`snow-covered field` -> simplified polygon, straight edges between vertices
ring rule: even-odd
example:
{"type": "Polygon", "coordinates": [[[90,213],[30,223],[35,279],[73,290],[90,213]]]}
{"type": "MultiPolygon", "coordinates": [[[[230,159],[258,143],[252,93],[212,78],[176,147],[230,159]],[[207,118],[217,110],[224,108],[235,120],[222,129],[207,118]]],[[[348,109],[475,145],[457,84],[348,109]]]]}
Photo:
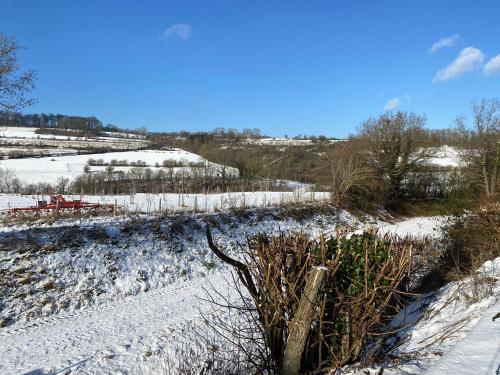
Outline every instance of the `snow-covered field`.
{"type": "MultiPolygon", "coordinates": [[[[279,146],[305,146],[313,144],[313,140],[309,139],[298,139],[279,137],[270,137],[266,138],[250,138],[245,141],[248,143],[253,144],[279,146]]],[[[331,139],[327,141],[330,143],[342,142],[346,140],[335,140],[331,139]]]]}
{"type": "MultiPolygon", "coordinates": [[[[83,137],[47,134],[37,134],[36,132],[39,128],[29,127],[0,127],[0,138],[9,138],[32,139],[42,139],[65,140],[86,140],[87,138],[83,137]]],[[[136,135],[124,133],[118,133],[104,132],[108,137],[96,137],[96,139],[99,139],[111,141],[126,142],[130,139],[136,140],[141,139],[136,135]],[[115,136],[116,133],[120,136],[115,136]]],[[[65,131],[71,131],[70,129],[65,131]]]]}
{"type": "Polygon", "coordinates": [[[72,136],[45,134],[35,134],[37,128],[25,127],[0,127],[0,144],[20,145],[31,146],[35,145],[53,147],[90,148],[128,149],[135,149],[147,146],[149,142],[139,136],[125,133],[109,133],[104,137],[95,137],[91,138],[72,136]]]}
{"type": "Polygon", "coordinates": [[[50,148],[28,147],[0,147],[0,157],[5,157],[7,158],[18,155],[40,157],[54,155],[73,155],[78,154],[76,150],[68,148],[50,148]]]}
{"type": "MultiPolygon", "coordinates": [[[[203,212],[211,212],[223,210],[253,207],[265,207],[293,203],[317,202],[330,200],[330,192],[306,192],[302,190],[297,190],[292,192],[236,192],[213,194],[175,194],[171,193],[159,194],[140,193],[129,195],[106,195],[98,196],[86,195],[81,197],[76,195],[66,195],[65,200],[81,199],[85,202],[117,205],[122,208],[124,213],[162,213],[188,211],[203,212]]],[[[0,194],[0,211],[14,208],[35,207],[38,200],[48,200],[48,196],[0,194]]]]}
{"type": "MultiPolygon", "coordinates": [[[[140,161],[145,162],[147,166],[154,168],[157,164],[161,166],[165,160],[188,164],[191,163],[207,163],[210,167],[211,173],[219,173],[217,164],[210,163],[200,156],[180,149],[175,149],[171,150],[149,150],[114,152],[99,154],[70,155],[36,158],[10,159],[0,161],[0,168],[8,168],[14,171],[19,179],[25,183],[36,183],[41,182],[54,184],[60,176],[73,179],[79,175],[83,174],[83,170],[89,159],[101,160],[105,163],[109,163],[113,160],[120,161],[126,160],[129,163],[140,161]]],[[[237,170],[226,166],[226,175],[237,175],[237,170]]],[[[97,171],[104,170],[105,166],[91,166],[89,171],[97,171]]],[[[117,170],[129,170],[131,166],[116,167],[117,170]]]]}

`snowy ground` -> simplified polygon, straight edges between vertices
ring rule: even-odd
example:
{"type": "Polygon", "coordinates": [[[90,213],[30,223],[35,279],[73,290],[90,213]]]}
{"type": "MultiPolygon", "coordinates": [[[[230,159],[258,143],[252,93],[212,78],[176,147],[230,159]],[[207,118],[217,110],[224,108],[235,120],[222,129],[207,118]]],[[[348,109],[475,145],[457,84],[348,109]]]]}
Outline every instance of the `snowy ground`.
{"type": "Polygon", "coordinates": [[[69,148],[57,148],[23,147],[0,147],[0,156],[1,158],[5,157],[8,158],[14,155],[22,155],[23,157],[27,157],[31,156],[36,157],[40,157],[54,155],[76,155],[77,151],[73,149],[69,148]]]}
{"type": "Polygon", "coordinates": [[[146,218],[137,220],[117,219],[89,219],[81,222],[31,227],[25,225],[12,229],[0,236],[2,247],[0,262],[3,279],[2,315],[7,326],[0,330],[0,374],[15,374],[42,369],[43,373],[61,370],[71,365],[75,373],[116,373],[120,368],[129,373],[143,373],[168,357],[175,362],[175,351],[181,341],[172,338],[179,336],[183,328],[200,323],[201,313],[211,307],[197,298],[203,296],[202,288],[214,284],[219,291],[226,287],[229,270],[208,251],[204,234],[204,223],[210,223],[216,240],[228,251],[235,251],[240,243],[244,243],[247,234],[262,232],[275,233],[281,230],[303,230],[315,237],[331,227],[360,225],[359,221],[345,212],[331,208],[326,212],[307,217],[294,218],[293,213],[278,209],[256,210],[240,214],[184,215],[162,218],[146,218]],[[18,238],[20,242],[13,246],[13,238],[18,238]]]}
{"type": "MultiPolygon", "coordinates": [[[[236,192],[213,194],[175,194],[171,193],[161,194],[138,193],[131,195],[108,195],[98,196],[86,195],[81,197],[76,195],[66,195],[65,200],[80,199],[87,203],[116,204],[122,208],[124,213],[162,213],[188,211],[206,212],[253,207],[266,207],[276,205],[294,203],[328,201],[330,197],[330,192],[308,192],[301,189],[291,192],[236,192]]],[[[33,207],[37,205],[37,199],[48,201],[48,196],[0,194],[0,212],[13,208],[33,207]]]]}
{"type": "MultiPolygon", "coordinates": [[[[109,163],[113,160],[121,161],[124,160],[130,163],[140,161],[145,162],[148,167],[155,167],[157,164],[161,166],[165,160],[188,164],[191,163],[208,163],[205,159],[198,155],[179,149],[171,150],[146,150],[134,151],[112,152],[101,154],[69,155],[35,158],[11,159],[0,161],[0,168],[5,168],[12,169],[20,180],[25,183],[48,183],[52,184],[56,183],[59,177],[64,177],[72,179],[84,173],[84,168],[90,158],[96,160],[102,159],[104,163],[109,163]]],[[[237,175],[237,169],[226,167],[226,172],[228,176],[237,175]]],[[[100,171],[106,168],[103,166],[91,166],[89,171],[100,171]]],[[[212,173],[217,173],[217,169],[218,165],[214,163],[209,163],[212,173]]],[[[116,167],[115,170],[130,170],[131,166],[125,167],[116,167]]]]}
{"type": "MultiPolygon", "coordinates": [[[[120,374],[167,373],[184,361],[180,353],[203,351],[201,343],[192,340],[192,333],[204,329],[202,314],[209,314],[212,306],[202,299],[204,287],[213,287],[222,293],[228,292],[229,270],[207,251],[202,226],[208,221],[214,229],[215,240],[229,251],[235,251],[238,242],[243,242],[246,234],[263,231],[270,233],[279,230],[302,230],[314,237],[333,228],[348,227],[353,230],[368,226],[381,226],[383,232],[404,235],[438,237],[443,218],[416,218],[393,224],[379,223],[369,218],[362,222],[345,212],[335,210],[299,219],[283,212],[255,210],[240,217],[229,214],[195,215],[142,220],[137,227],[125,219],[87,219],[75,226],[70,222],[34,227],[23,226],[5,233],[0,239],[3,244],[11,244],[11,236],[22,237],[29,243],[39,242],[48,253],[26,249],[19,254],[12,247],[3,248],[1,262],[15,277],[22,278],[15,270],[42,267],[35,272],[47,278],[53,277],[60,288],[52,291],[50,305],[69,299],[81,301],[81,305],[45,311],[41,308],[42,315],[29,318],[17,306],[15,301],[26,300],[26,295],[6,300],[8,313],[17,316],[15,322],[0,330],[0,374],[43,374],[54,373],[89,374],[120,374]],[[63,247],[55,252],[47,245],[57,238],[62,227],[68,234],[59,239],[63,247]],[[84,236],[81,243],[75,243],[73,229],[84,236]],[[102,294],[89,295],[89,291],[101,288],[102,294]],[[48,267],[50,272],[39,272],[48,267]]],[[[459,284],[449,284],[434,294],[424,296],[408,307],[398,316],[400,320],[416,322],[400,335],[406,339],[399,352],[412,357],[408,362],[387,364],[383,374],[420,374],[427,370],[434,374],[494,374],[499,365],[500,321],[492,322],[492,315],[499,311],[499,285],[492,283],[484,299],[475,302],[458,292],[459,284]]],[[[484,265],[482,274],[491,278],[499,278],[500,263],[499,259],[484,265]]],[[[27,298],[33,300],[32,308],[36,309],[42,293],[32,288],[27,298]]],[[[380,373],[380,368],[355,370],[345,369],[348,374],[380,373]]],[[[46,284],[43,278],[35,283],[40,287],[46,284]]]]}
{"type": "Polygon", "coordinates": [[[399,313],[393,322],[394,326],[409,326],[397,335],[402,343],[392,354],[393,361],[389,361],[384,366],[375,368],[345,369],[342,374],[358,375],[383,373],[391,375],[404,374],[423,374],[436,375],[446,374],[483,375],[498,374],[500,370],[500,319],[492,320],[500,310],[500,257],[493,261],[488,261],[478,272],[476,278],[450,283],[434,293],[422,296],[399,313]],[[478,287],[479,296],[474,296],[473,289],[478,287]]]}
{"type": "MultiPolygon", "coordinates": [[[[84,137],[60,135],[48,134],[37,134],[36,132],[39,128],[29,127],[0,127],[0,138],[8,138],[31,139],[39,139],[62,140],[88,140],[90,138],[84,137]]],[[[142,137],[138,135],[125,133],[120,133],[104,132],[105,136],[91,138],[93,139],[107,141],[118,142],[143,141],[143,135],[142,137]]],[[[57,129],[61,130],[72,131],[67,129],[57,129]]]]}
{"type": "Polygon", "coordinates": [[[95,148],[124,149],[136,149],[146,146],[149,142],[136,135],[121,133],[109,133],[104,137],[95,137],[91,138],[81,137],[46,134],[35,134],[37,128],[27,127],[0,127],[0,144],[33,146],[34,145],[56,147],[85,148],[95,148]]]}
{"type": "Polygon", "coordinates": [[[453,147],[449,146],[442,146],[442,147],[430,149],[436,153],[433,157],[429,159],[430,164],[442,167],[460,167],[464,165],[459,150],[453,147]]]}

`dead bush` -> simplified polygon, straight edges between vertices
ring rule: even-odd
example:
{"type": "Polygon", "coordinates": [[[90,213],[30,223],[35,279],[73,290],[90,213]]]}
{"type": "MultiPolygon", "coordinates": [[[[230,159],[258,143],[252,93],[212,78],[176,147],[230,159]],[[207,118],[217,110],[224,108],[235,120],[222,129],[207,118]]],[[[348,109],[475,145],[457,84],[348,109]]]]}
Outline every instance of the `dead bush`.
{"type": "Polygon", "coordinates": [[[360,143],[352,140],[336,146],[326,157],[329,165],[330,173],[330,184],[332,193],[331,198],[333,203],[340,206],[345,205],[354,205],[360,207],[365,207],[369,204],[377,203],[382,193],[382,187],[381,180],[377,178],[375,171],[369,164],[367,158],[367,153],[360,147],[360,143]]]}
{"type": "Polygon", "coordinates": [[[500,202],[491,202],[483,205],[478,209],[472,213],[454,218],[449,225],[444,228],[444,235],[443,240],[446,247],[441,268],[446,280],[454,280],[461,279],[465,276],[470,276],[483,264],[488,260],[492,260],[500,256],[500,202]]]}
{"type": "Polygon", "coordinates": [[[249,240],[244,263],[228,257],[215,246],[207,227],[207,236],[211,249],[220,259],[233,266],[254,302],[259,324],[276,370],[280,373],[317,372],[326,371],[375,355],[381,348],[372,342],[384,342],[379,338],[385,334],[384,326],[402,306],[412,265],[412,241],[387,237],[381,238],[371,233],[312,241],[303,233],[275,236],[260,235],[249,240]],[[372,344],[369,354],[366,350],[368,343],[372,344]]]}

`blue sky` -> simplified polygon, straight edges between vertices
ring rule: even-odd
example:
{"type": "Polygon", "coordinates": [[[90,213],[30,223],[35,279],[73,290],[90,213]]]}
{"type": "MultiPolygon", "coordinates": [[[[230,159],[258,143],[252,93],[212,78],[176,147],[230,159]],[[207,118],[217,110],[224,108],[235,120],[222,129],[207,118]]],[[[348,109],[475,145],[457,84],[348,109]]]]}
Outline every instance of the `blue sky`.
{"type": "Polygon", "coordinates": [[[37,69],[39,77],[36,92],[38,103],[24,112],[48,112],[89,116],[94,114],[104,122],[130,128],[145,126],[156,131],[210,130],[216,127],[237,128],[260,128],[264,133],[273,135],[320,134],[341,137],[351,133],[364,119],[381,114],[387,107],[427,114],[429,128],[449,127],[457,115],[468,114],[471,100],[483,98],[500,97],[500,4],[499,0],[481,1],[444,0],[440,1],[334,1],[296,0],[276,1],[137,1],[1,0],[0,31],[14,36],[29,49],[21,54],[22,67],[37,69]]]}

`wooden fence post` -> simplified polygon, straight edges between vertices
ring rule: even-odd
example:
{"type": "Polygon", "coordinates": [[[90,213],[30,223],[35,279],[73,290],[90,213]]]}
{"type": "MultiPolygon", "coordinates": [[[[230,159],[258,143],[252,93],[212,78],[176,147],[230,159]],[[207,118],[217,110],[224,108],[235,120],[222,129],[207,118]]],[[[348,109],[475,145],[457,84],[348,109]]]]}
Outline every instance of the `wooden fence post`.
{"type": "Polygon", "coordinates": [[[306,342],[317,304],[318,297],[329,275],[330,271],[327,267],[314,267],[308,278],[298,306],[289,327],[289,333],[286,344],[281,367],[280,375],[298,375],[300,370],[300,365],[306,342]]]}

